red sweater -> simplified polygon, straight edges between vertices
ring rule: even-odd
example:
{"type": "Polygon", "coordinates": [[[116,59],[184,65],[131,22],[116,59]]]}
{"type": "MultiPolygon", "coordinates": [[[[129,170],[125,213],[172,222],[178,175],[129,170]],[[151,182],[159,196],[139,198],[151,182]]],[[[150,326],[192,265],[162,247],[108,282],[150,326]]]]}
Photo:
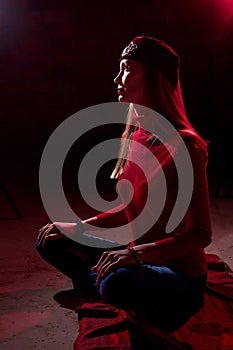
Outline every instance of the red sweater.
{"type": "Polygon", "coordinates": [[[190,155],[193,167],[194,185],[191,200],[186,213],[181,221],[175,229],[167,235],[166,228],[177,197],[178,189],[178,181],[177,170],[173,158],[171,154],[161,141],[155,142],[154,145],[148,145],[147,141],[150,134],[141,128],[139,123],[139,128],[134,132],[132,140],[137,142],[131,143],[123,174],[118,177],[119,193],[122,201],[121,205],[97,216],[97,226],[102,227],[115,227],[131,223],[132,244],[137,245],[147,243],[156,242],[158,250],[159,258],[158,263],[176,267],[188,273],[194,277],[198,277],[204,275],[207,270],[204,248],[211,242],[211,233],[210,210],[208,188],[206,172],[206,157],[203,150],[196,145],[192,136],[188,136],[183,138],[190,155]],[[128,203],[130,195],[130,188],[127,182],[121,180],[129,180],[134,189],[133,196],[129,204],[125,206],[128,203]],[[138,215],[140,219],[136,226],[133,221],[138,215]],[[167,187],[167,192],[163,199],[165,182],[167,187]],[[147,179],[142,169],[147,169],[147,179]],[[149,223],[149,228],[145,230],[145,223],[149,223]],[[148,188],[151,195],[148,197],[148,188]],[[141,144],[146,147],[140,147],[141,144]],[[158,160],[157,164],[154,159],[158,160]],[[146,201],[150,197],[150,201],[146,201]],[[162,208],[160,204],[164,204],[162,208]],[[147,151],[149,149],[152,153],[147,151]],[[137,162],[141,164],[136,165],[137,162]]]}

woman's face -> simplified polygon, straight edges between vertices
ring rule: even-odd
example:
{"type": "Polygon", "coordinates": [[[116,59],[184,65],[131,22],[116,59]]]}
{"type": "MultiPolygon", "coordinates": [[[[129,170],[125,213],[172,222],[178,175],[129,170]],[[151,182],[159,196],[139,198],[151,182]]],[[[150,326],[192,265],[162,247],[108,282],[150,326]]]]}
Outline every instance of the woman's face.
{"type": "Polygon", "coordinates": [[[141,105],[148,106],[149,102],[149,97],[147,91],[147,87],[143,64],[139,62],[133,60],[127,59],[123,59],[120,63],[120,70],[117,76],[113,81],[117,84],[118,100],[120,102],[124,102],[133,103],[141,105]]]}

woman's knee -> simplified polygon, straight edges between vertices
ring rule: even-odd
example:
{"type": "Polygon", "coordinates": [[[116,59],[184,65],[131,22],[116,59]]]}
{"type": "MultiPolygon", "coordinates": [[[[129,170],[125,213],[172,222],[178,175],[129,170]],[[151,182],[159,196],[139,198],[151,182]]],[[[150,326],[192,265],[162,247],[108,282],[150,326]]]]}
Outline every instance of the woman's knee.
{"type": "Polygon", "coordinates": [[[41,254],[43,252],[44,248],[40,243],[39,239],[38,238],[37,236],[35,247],[36,246],[37,251],[41,254]]]}
{"type": "Polygon", "coordinates": [[[129,294],[130,294],[129,272],[124,268],[120,268],[115,271],[110,273],[109,274],[109,275],[102,280],[100,284],[99,291],[102,297],[106,302],[110,303],[119,307],[122,307],[123,304],[125,304],[129,294]]]}
{"type": "Polygon", "coordinates": [[[36,248],[38,252],[44,259],[48,261],[58,253],[59,253],[60,248],[56,241],[51,241],[47,242],[43,247],[37,237],[36,242],[36,248]]]}

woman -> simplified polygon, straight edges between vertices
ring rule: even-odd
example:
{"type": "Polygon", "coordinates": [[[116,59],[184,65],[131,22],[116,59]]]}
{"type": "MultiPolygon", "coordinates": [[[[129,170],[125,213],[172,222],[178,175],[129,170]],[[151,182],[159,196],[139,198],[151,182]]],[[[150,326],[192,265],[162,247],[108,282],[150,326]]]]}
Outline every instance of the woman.
{"type": "MultiPolygon", "coordinates": [[[[103,300],[136,315],[143,315],[159,326],[169,331],[179,328],[190,317],[202,307],[206,281],[207,270],[204,249],[211,241],[211,228],[206,166],[208,156],[207,151],[207,144],[194,129],[186,117],[179,79],[179,59],[176,53],[165,43],[150,37],[135,37],[122,53],[120,60],[120,70],[115,80],[117,87],[119,101],[130,103],[128,119],[122,138],[122,142],[118,161],[112,175],[113,178],[129,180],[133,186],[134,192],[131,202],[125,208],[124,204],[127,200],[127,189],[119,187],[122,200],[121,206],[107,212],[77,223],[64,223],[56,222],[45,226],[40,230],[37,242],[38,251],[45,259],[73,280],[74,290],[92,294],[99,294],[103,300]],[[193,192],[188,209],[180,223],[167,235],[166,228],[179,191],[179,183],[176,169],[172,155],[156,132],[164,127],[150,115],[150,108],[160,113],[176,130],[188,149],[193,169],[193,192]],[[104,228],[120,226],[132,222],[132,233],[134,237],[129,245],[107,250],[84,246],[66,237],[85,233],[90,228],[89,224],[104,228]],[[167,197],[161,214],[155,221],[161,170],[165,174],[167,186],[167,197]],[[142,171],[133,160],[140,156],[150,178],[150,190],[154,195],[154,203],[146,203],[148,187],[147,180],[142,171]],[[143,220],[152,222],[148,230],[140,235],[140,226],[133,225],[135,218],[141,214],[146,204],[147,210],[143,220]],[[147,151],[160,162],[158,166],[151,166],[152,163],[147,151]]],[[[181,147],[170,140],[170,144],[177,153],[181,147]]]]}

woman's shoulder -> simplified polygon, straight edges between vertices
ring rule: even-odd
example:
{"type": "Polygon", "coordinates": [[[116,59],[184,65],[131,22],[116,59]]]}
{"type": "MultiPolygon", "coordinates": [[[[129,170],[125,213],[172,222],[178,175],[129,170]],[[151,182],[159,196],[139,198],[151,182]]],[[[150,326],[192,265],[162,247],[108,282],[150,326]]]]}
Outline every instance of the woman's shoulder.
{"type": "Polygon", "coordinates": [[[191,131],[183,131],[182,133],[181,131],[181,136],[189,152],[191,157],[200,157],[204,159],[207,164],[208,159],[208,155],[207,144],[200,136],[196,134],[191,131]]]}

